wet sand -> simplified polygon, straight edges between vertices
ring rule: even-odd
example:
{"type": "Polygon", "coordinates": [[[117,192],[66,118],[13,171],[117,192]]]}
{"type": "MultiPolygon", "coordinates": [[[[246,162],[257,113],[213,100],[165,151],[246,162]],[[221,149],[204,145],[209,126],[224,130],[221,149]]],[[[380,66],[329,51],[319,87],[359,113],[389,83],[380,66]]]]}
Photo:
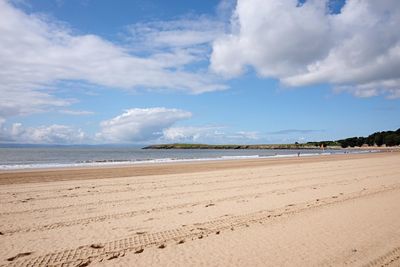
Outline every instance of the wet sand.
{"type": "Polygon", "coordinates": [[[318,266],[400,266],[400,153],[396,152],[275,159],[260,159],[170,164],[156,164],[117,167],[0,172],[0,265],[11,266],[77,265],[138,266],[318,266]]]}

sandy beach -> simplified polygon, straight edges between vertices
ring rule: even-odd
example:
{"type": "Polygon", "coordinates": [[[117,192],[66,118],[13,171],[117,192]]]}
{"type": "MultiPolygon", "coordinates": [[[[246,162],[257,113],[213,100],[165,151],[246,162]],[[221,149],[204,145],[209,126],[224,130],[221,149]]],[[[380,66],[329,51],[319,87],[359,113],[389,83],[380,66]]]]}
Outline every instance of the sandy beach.
{"type": "Polygon", "coordinates": [[[258,159],[170,164],[155,164],[119,167],[21,171],[4,171],[0,173],[0,266],[234,266],[400,266],[400,152],[386,152],[381,153],[333,155],[329,156],[271,159],[258,159]]]}

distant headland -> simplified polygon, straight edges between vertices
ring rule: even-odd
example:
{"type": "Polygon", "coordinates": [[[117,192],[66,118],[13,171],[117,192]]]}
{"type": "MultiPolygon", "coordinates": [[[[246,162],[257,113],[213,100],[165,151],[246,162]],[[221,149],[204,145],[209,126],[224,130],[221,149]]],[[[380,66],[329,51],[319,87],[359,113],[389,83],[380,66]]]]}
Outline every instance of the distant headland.
{"type": "Polygon", "coordinates": [[[215,144],[198,144],[184,143],[162,144],[157,144],[144,147],[142,149],[322,149],[338,149],[352,147],[350,148],[359,147],[383,147],[381,146],[391,147],[400,145],[400,128],[395,131],[388,131],[376,132],[366,137],[354,137],[333,141],[323,141],[302,143],[286,144],[215,144]]]}
{"type": "MultiPolygon", "coordinates": [[[[243,145],[229,144],[225,145],[221,145],[199,144],[173,143],[175,144],[160,144],[147,146],[142,149],[319,149],[322,147],[317,145],[303,144],[265,144],[243,145]]],[[[328,146],[321,145],[325,148],[336,149],[340,149],[340,145],[328,146]]]]}

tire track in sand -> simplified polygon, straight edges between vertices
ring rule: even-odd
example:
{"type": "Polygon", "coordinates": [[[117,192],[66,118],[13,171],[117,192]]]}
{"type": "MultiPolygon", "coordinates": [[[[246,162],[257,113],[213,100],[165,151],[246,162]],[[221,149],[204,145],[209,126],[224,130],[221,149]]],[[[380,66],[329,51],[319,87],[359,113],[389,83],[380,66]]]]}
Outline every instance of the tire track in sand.
{"type": "MultiPolygon", "coordinates": [[[[113,214],[108,214],[90,217],[69,221],[58,222],[50,224],[33,227],[28,227],[24,228],[4,229],[3,234],[11,235],[13,234],[31,232],[43,231],[78,225],[83,225],[110,220],[122,219],[155,212],[170,211],[176,209],[181,209],[194,206],[210,204],[211,203],[215,204],[218,203],[237,200],[245,198],[263,197],[272,194],[276,194],[294,192],[304,189],[319,187],[320,188],[342,183],[349,180],[341,180],[339,181],[322,183],[300,186],[290,188],[269,190],[270,191],[255,193],[250,193],[238,195],[211,200],[207,200],[194,202],[190,202],[174,205],[160,207],[158,208],[138,210],[113,214]]],[[[369,176],[363,178],[363,180],[372,178],[369,176]]]]}
{"type": "MultiPolygon", "coordinates": [[[[159,179],[150,180],[147,177],[145,180],[135,179],[132,181],[126,180],[113,183],[97,184],[95,186],[91,183],[80,186],[80,189],[84,189],[88,190],[96,188],[97,189],[107,187],[112,187],[128,185],[133,186],[141,186],[149,184],[156,184],[160,185],[166,183],[177,182],[170,188],[185,186],[191,186],[191,183],[181,183],[192,180],[194,175],[193,174],[188,178],[181,177],[177,178],[159,179]]],[[[277,174],[257,176],[252,178],[243,178],[231,179],[227,174],[223,179],[217,180],[211,180],[220,176],[216,175],[210,175],[205,178],[202,176],[201,181],[198,185],[204,184],[204,185],[208,184],[229,182],[234,181],[247,181],[251,180],[275,178],[283,175],[278,173],[277,174]]],[[[26,193],[36,194],[39,193],[46,193],[48,192],[53,193],[55,189],[47,189],[48,185],[45,185],[46,188],[42,189],[37,189],[34,190],[30,187],[28,191],[11,192],[8,190],[4,192],[0,191],[0,198],[8,197],[13,194],[18,195],[26,195],[26,193]]],[[[326,167],[324,166],[319,166],[306,171],[296,169],[285,171],[284,176],[313,174],[318,173],[323,173],[326,167]]],[[[361,170],[369,172],[377,170],[377,166],[369,166],[368,168],[362,167],[347,166],[347,168],[340,167],[340,172],[357,171],[361,170]]],[[[67,192],[71,190],[72,185],[64,185],[63,188],[58,189],[58,193],[67,192]]],[[[139,190],[148,189],[154,190],[150,188],[138,188],[139,190]]],[[[161,188],[169,188],[169,186],[164,186],[161,188]]],[[[104,191],[106,193],[113,191],[104,191]]],[[[123,179],[129,178],[128,176],[123,179]]]]}
{"type": "MultiPolygon", "coordinates": [[[[86,266],[93,262],[97,262],[122,256],[131,251],[138,253],[142,252],[144,248],[154,246],[159,246],[165,243],[172,242],[183,243],[185,239],[192,240],[212,234],[218,234],[225,230],[234,230],[234,228],[248,227],[252,224],[262,223],[282,217],[286,217],[300,213],[309,210],[335,205],[362,198],[376,195],[400,189],[400,184],[396,184],[391,186],[383,186],[377,189],[365,190],[345,195],[328,197],[313,201],[290,205],[271,211],[266,210],[242,215],[235,216],[184,226],[180,228],[153,233],[135,234],[122,239],[106,242],[95,246],[91,245],[80,246],[78,248],[65,250],[37,256],[28,256],[2,266],[86,266]]],[[[398,248],[372,262],[370,266],[385,266],[386,262],[395,260],[400,252],[398,248]]]]}
{"type": "MultiPolygon", "coordinates": [[[[155,188],[138,188],[132,187],[114,190],[104,191],[94,191],[93,186],[85,187],[80,186],[78,189],[85,189],[92,189],[91,192],[81,193],[76,193],[68,195],[67,192],[71,192],[71,189],[77,189],[72,187],[70,187],[60,191],[57,195],[50,196],[36,197],[34,196],[28,197],[29,201],[38,201],[55,199],[66,198],[75,198],[85,196],[94,196],[100,194],[127,193],[132,192],[136,192],[144,190],[164,190],[172,188],[180,188],[194,185],[199,186],[211,184],[221,184],[238,181],[264,180],[270,178],[274,178],[282,176],[279,174],[277,175],[256,177],[244,179],[244,178],[226,180],[224,179],[215,181],[211,181],[203,182],[196,184],[184,184],[183,186],[180,184],[169,186],[166,185],[155,188]],[[59,194],[64,191],[66,192],[63,196],[59,194]]],[[[0,198],[0,204],[16,204],[22,201],[26,201],[26,198],[22,199],[17,199],[7,200],[6,199],[8,198],[0,198]],[[5,202],[2,199],[6,200],[5,202]]],[[[319,175],[317,176],[313,175],[307,178],[295,181],[311,180],[313,179],[326,178],[333,175],[324,176],[319,175]]],[[[335,173],[335,175],[342,174],[349,174],[349,170],[345,169],[335,173]]],[[[367,170],[364,167],[363,172],[369,171],[369,173],[375,170],[377,167],[372,167],[367,170]]],[[[309,173],[311,171],[304,172],[298,171],[289,174],[296,174],[296,175],[309,173]]],[[[357,175],[359,169],[352,168],[351,173],[357,175]]],[[[272,184],[285,182],[280,180],[276,181],[268,182],[272,184]]],[[[314,171],[316,172],[311,172],[313,174],[317,173],[320,174],[324,172],[314,171]]],[[[145,182],[153,184],[158,182],[157,181],[153,181],[151,182],[145,182]]],[[[25,192],[17,194],[27,194],[25,192]]],[[[134,186],[135,184],[126,183],[134,186]]],[[[215,177],[211,177],[207,179],[212,179],[215,177]]],[[[7,212],[0,214],[5,215],[7,212]]],[[[44,190],[45,193],[48,190],[44,190]]],[[[293,180],[288,180],[291,182],[293,180]]],[[[96,185],[96,190],[98,187],[96,185]]],[[[9,192],[6,194],[10,194],[9,192]]]]}
{"type": "MultiPolygon", "coordinates": [[[[44,208],[24,210],[11,211],[7,212],[1,212],[0,215],[3,216],[14,215],[38,212],[40,213],[45,212],[52,210],[70,208],[95,206],[105,204],[114,204],[123,202],[127,203],[149,199],[149,196],[143,196],[135,198],[128,198],[115,200],[90,202],[78,204],[64,205],[44,208]]],[[[247,187],[257,186],[262,185],[277,185],[284,184],[290,182],[298,182],[315,180],[322,179],[328,179],[334,175],[322,176],[320,175],[309,178],[299,179],[290,179],[266,182],[247,185],[247,187]]],[[[164,197],[173,197],[179,195],[198,193],[209,192],[209,190],[199,190],[195,191],[188,191],[169,194],[163,194],[151,196],[153,198],[164,197]]],[[[371,176],[364,177],[360,179],[350,179],[341,181],[341,182],[358,181],[373,178],[378,176],[370,175],[371,176]]],[[[217,190],[242,188],[244,186],[237,186],[233,187],[223,188],[218,188],[217,190]]],[[[17,203],[22,200],[13,200],[8,203],[17,203]]],[[[68,197],[79,197],[83,195],[81,194],[79,195],[73,195],[68,197]]],[[[29,201],[43,200],[38,198],[32,199],[29,201]]],[[[258,177],[250,180],[258,180],[263,178],[258,177]]],[[[109,192],[98,192],[98,194],[106,194],[109,192]]],[[[238,179],[238,181],[243,181],[246,179],[238,179]]],[[[393,173],[396,174],[397,172],[393,173]]]]}
{"type": "Polygon", "coordinates": [[[394,266],[400,266],[400,246],[393,248],[392,250],[377,258],[364,265],[364,267],[374,267],[381,266],[379,267],[394,266]]]}

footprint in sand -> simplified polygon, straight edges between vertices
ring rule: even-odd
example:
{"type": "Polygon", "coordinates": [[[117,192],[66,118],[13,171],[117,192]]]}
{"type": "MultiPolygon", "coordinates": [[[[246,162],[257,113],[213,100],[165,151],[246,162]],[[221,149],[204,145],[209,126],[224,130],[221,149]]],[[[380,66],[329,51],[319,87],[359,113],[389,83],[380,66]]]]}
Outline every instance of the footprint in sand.
{"type": "Polygon", "coordinates": [[[100,244],[94,244],[90,245],[90,247],[95,249],[99,249],[104,247],[104,245],[100,244]]]}
{"type": "Polygon", "coordinates": [[[142,235],[146,233],[145,231],[140,231],[135,233],[138,235],[142,235]]]}
{"type": "Polygon", "coordinates": [[[21,201],[21,202],[25,203],[29,201],[35,199],[33,198],[28,198],[21,201]]]}
{"type": "Polygon", "coordinates": [[[181,240],[177,243],[180,244],[186,243],[185,242],[185,240],[181,240]]]}
{"type": "Polygon", "coordinates": [[[21,257],[28,256],[32,254],[34,252],[25,252],[23,253],[19,253],[15,256],[8,258],[7,261],[13,261],[21,257]]]}
{"type": "Polygon", "coordinates": [[[190,214],[194,212],[192,211],[183,211],[185,212],[180,212],[177,214],[181,215],[186,214],[190,214]]]}
{"type": "Polygon", "coordinates": [[[137,250],[133,253],[138,254],[139,254],[143,252],[144,251],[143,247],[142,249],[137,250]]]}
{"type": "Polygon", "coordinates": [[[82,261],[77,265],[75,266],[79,267],[82,267],[89,266],[91,262],[91,261],[89,258],[88,260],[84,260],[82,261]]]}
{"type": "Polygon", "coordinates": [[[118,256],[117,254],[115,254],[111,255],[111,256],[107,258],[107,260],[111,260],[119,257],[118,256]]]}

